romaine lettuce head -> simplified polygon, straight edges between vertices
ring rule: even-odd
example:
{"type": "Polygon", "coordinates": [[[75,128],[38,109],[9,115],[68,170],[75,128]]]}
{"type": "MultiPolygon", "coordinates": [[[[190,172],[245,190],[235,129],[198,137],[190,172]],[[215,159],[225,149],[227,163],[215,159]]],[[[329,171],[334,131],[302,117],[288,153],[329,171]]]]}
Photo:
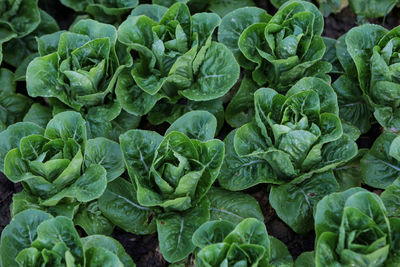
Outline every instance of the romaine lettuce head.
{"type": "Polygon", "coordinates": [[[124,109],[129,112],[136,115],[143,115],[149,112],[161,98],[164,105],[172,106],[178,103],[179,99],[194,101],[210,101],[221,97],[229,91],[239,78],[239,67],[231,51],[222,44],[212,41],[212,35],[215,29],[220,23],[220,17],[213,13],[198,13],[192,16],[184,3],[176,3],[167,10],[163,7],[155,5],[143,7],[139,6],[120,26],[118,30],[118,40],[129,48],[133,56],[134,63],[131,72],[135,86],[125,86],[125,84],[132,84],[130,77],[125,75],[120,77],[116,90],[124,109]],[[130,95],[134,95],[145,100],[137,102],[137,108],[133,107],[122,99],[130,95]]]}
{"type": "Polygon", "coordinates": [[[344,192],[334,193],[323,198],[317,205],[315,215],[316,247],[316,253],[315,258],[317,267],[326,266],[397,266],[400,261],[398,253],[399,245],[398,235],[399,227],[399,218],[388,218],[386,210],[380,198],[375,194],[360,188],[353,188],[344,192]]]}
{"type": "Polygon", "coordinates": [[[196,254],[196,266],[275,266],[276,263],[280,266],[293,266],[293,261],[291,255],[284,244],[276,238],[269,236],[264,223],[254,218],[248,218],[235,225],[228,221],[220,220],[207,222],[197,229],[192,238],[193,243],[200,249],[196,254]]]}
{"type": "Polygon", "coordinates": [[[1,236],[0,251],[0,263],[4,266],[70,266],[72,263],[75,266],[117,266],[134,267],[135,264],[119,242],[110,237],[99,235],[94,235],[83,238],[80,237],[71,219],[63,216],[54,217],[51,215],[42,211],[33,209],[28,209],[15,216],[10,223],[3,231],[1,236]]]}
{"type": "MultiPolygon", "coordinates": [[[[9,180],[15,183],[21,182],[24,187],[23,191],[14,195],[11,210],[13,215],[31,207],[48,211],[53,214],[57,215],[61,214],[72,218],[77,214],[81,204],[87,203],[100,197],[106,188],[107,182],[115,179],[123,173],[124,167],[121,150],[116,142],[103,138],[91,139],[87,140],[86,125],[81,115],[76,112],[68,111],[56,115],[47,125],[45,129],[33,123],[25,122],[14,124],[0,134],[5,143],[1,145],[0,150],[2,165],[2,170],[9,180]]],[[[89,228],[84,227],[87,232],[89,228]]]]}
{"type": "Polygon", "coordinates": [[[322,61],[326,48],[321,35],[324,25],[323,17],[317,8],[311,3],[303,1],[289,1],[280,7],[276,14],[268,21],[262,21],[253,24],[247,27],[240,36],[238,41],[239,49],[248,60],[256,65],[252,70],[252,79],[260,86],[267,86],[273,88],[279,92],[285,92],[295,83],[303,77],[310,77],[314,76],[329,79],[326,73],[330,71],[331,67],[330,63],[322,61]]]}

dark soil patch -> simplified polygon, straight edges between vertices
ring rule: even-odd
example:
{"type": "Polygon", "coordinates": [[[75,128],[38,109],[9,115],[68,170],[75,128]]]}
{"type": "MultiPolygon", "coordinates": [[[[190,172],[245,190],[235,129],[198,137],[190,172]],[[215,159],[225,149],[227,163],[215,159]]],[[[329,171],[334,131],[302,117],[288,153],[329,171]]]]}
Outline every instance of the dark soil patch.
{"type": "Polygon", "coordinates": [[[0,235],[6,225],[9,224],[10,218],[10,205],[12,201],[12,195],[15,193],[20,191],[21,189],[19,185],[15,185],[7,179],[5,175],[4,174],[0,172],[0,235]]]}

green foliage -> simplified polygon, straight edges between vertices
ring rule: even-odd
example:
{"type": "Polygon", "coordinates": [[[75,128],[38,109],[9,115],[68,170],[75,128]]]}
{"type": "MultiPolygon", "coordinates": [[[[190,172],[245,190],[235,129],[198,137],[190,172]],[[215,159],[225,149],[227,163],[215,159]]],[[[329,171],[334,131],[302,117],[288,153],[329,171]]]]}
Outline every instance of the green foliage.
{"type": "Polygon", "coordinates": [[[239,90],[227,107],[226,116],[228,123],[234,127],[238,127],[248,122],[254,109],[253,102],[251,97],[255,90],[263,86],[271,88],[281,93],[285,93],[298,81],[304,77],[318,77],[330,82],[330,77],[326,74],[332,70],[331,64],[323,59],[326,49],[325,44],[321,35],[324,25],[323,16],[313,4],[303,1],[291,1],[281,6],[275,15],[271,17],[263,9],[250,7],[238,9],[230,13],[223,18],[218,33],[218,40],[226,45],[234,54],[241,67],[245,69],[247,73],[239,90]]]}
{"type": "Polygon", "coordinates": [[[81,20],[72,26],[72,30],[67,32],[61,31],[53,34],[41,36],[38,40],[39,52],[41,56],[36,58],[28,65],[27,74],[27,86],[28,94],[33,97],[45,97],[50,98],[54,114],[70,109],[81,112],[88,123],[88,131],[89,137],[106,137],[114,139],[118,139],[119,134],[129,129],[136,128],[140,118],[121,113],[121,106],[113,94],[118,75],[122,71],[126,64],[131,64],[128,55],[118,56],[117,31],[114,26],[97,22],[93,20],[81,20]],[[119,127],[114,127],[116,123],[119,127]]]}
{"type": "Polygon", "coordinates": [[[197,229],[192,238],[195,245],[201,249],[196,254],[196,266],[293,266],[293,261],[285,245],[279,240],[269,236],[263,222],[253,218],[249,218],[242,221],[236,225],[228,221],[222,220],[207,222],[197,229]]]}
{"type": "Polygon", "coordinates": [[[361,166],[361,172],[364,183],[372,187],[377,188],[384,189],[391,185],[396,179],[400,177],[400,140],[395,133],[384,133],[380,135],[366,155],[362,158],[360,168],[361,166]]]}
{"type": "Polygon", "coordinates": [[[382,201],[378,196],[363,189],[359,188],[355,188],[339,193],[334,193],[323,198],[317,205],[315,215],[316,246],[315,253],[316,266],[345,266],[349,265],[364,266],[397,266],[400,261],[398,253],[399,247],[398,233],[399,222],[398,218],[388,218],[386,210],[382,201]]]}
{"type": "Polygon", "coordinates": [[[374,121],[373,116],[386,131],[399,132],[400,126],[399,100],[400,82],[397,75],[399,59],[398,57],[400,46],[398,41],[400,34],[400,27],[394,28],[391,32],[380,26],[371,24],[367,24],[352,29],[344,36],[338,40],[337,51],[338,58],[344,70],[344,74],[335,82],[333,86],[338,95],[338,97],[342,118],[358,127],[362,133],[367,132],[374,121]]]}
{"type": "Polygon", "coordinates": [[[192,111],[175,121],[167,131],[164,137],[155,132],[142,130],[131,130],[120,136],[120,143],[128,173],[131,179],[131,183],[121,178],[117,179],[109,184],[105,192],[98,202],[100,209],[107,218],[122,229],[138,234],[148,234],[157,231],[161,252],[166,260],[173,263],[182,260],[193,251],[195,247],[191,240],[193,232],[203,223],[214,217],[222,214],[231,215],[230,221],[240,221],[248,217],[262,218],[261,212],[257,202],[252,197],[239,193],[231,193],[221,189],[209,190],[217,177],[221,167],[225,152],[223,142],[214,138],[217,125],[215,117],[206,111],[192,111]]]}
{"type": "MultiPolygon", "coordinates": [[[[108,182],[114,180],[124,172],[125,167],[123,163],[122,153],[118,144],[105,138],[87,139],[87,135],[85,122],[79,113],[68,111],[56,115],[47,125],[45,129],[32,123],[24,122],[12,126],[1,133],[2,139],[10,142],[9,146],[0,148],[4,168],[2,169],[9,180],[15,183],[21,182],[24,187],[23,191],[14,195],[11,210],[13,215],[31,207],[45,210],[56,215],[64,215],[73,218],[76,213],[86,213],[80,216],[87,216],[87,212],[83,207],[78,212],[80,205],[95,200],[102,195],[108,182]]],[[[104,232],[100,227],[92,230],[91,222],[85,224],[79,223],[88,233],[104,232]]]]}
{"type": "Polygon", "coordinates": [[[6,129],[8,126],[20,121],[22,121],[25,115],[28,111],[33,101],[29,98],[21,94],[16,92],[16,88],[15,75],[9,70],[1,67],[0,72],[0,81],[1,85],[0,90],[0,132],[6,129]]]}
{"type": "Polygon", "coordinates": [[[138,0],[119,0],[115,1],[105,0],[61,0],[61,3],[77,12],[84,12],[89,14],[95,19],[102,22],[109,23],[121,23],[121,16],[128,13],[138,5],[138,0]]]}
{"type": "Polygon", "coordinates": [[[72,263],[76,266],[117,266],[134,267],[135,265],[122,246],[119,242],[110,237],[99,235],[91,235],[81,239],[75,228],[73,223],[69,218],[62,216],[52,217],[54,216],[39,210],[29,209],[20,213],[13,218],[11,222],[3,231],[1,236],[0,253],[1,264],[4,266],[71,266],[72,263]]]}
{"type": "MultiPolygon", "coordinates": [[[[220,17],[213,13],[199,13],[191,16],[188,7],[181,3],[176,3],[165,12],[160,6],[140,7],[142,12],[135,12],[125,21],[121,24],[118,30],[118,40],[134,52],[138,53],[139,57],[135,57],[131,73],[132,79],[129,74],[120,75],[116,91],[123,108],[128,112],[135,115],[144,115],[155,109],[153,115],[151,112],[149,119],[154,125],[167,121],[171,122],[184,114],[179,111],[179,102],[184,102],[184,106],[196,105],[192,102],[203,101],[205,106],[215,105],[211,101],[219,98],[226,94],[236,82],[239,76],[239,67],[230,51],[223,44],[212,41],[212,35],[215,29],[220,23],[220,17]],[[164,14],[160,17],[154,15],[156,9],[164,14]],[[168,119],[171,115],[175,119],[168,119]],[[135,102],[130,101],[131,97],[135,102]]],[[[196,109],[204,110],[203,106],[196,109]]]]}
{"type": "MultiPolygon", "coordinates": [[[[318,10],[313,4],[302,1],[291,1],[281,7],[275,15],[271,17],[262,13],[254,18],[251,22],[247,19],[238,16],[238,25],[244,30],[239,37],[233,33],[234,28],[228,27],[220,29],[219,34],[220,42],[227,43],[234,39],[238,40],[238,46],[246,61],[238,60],[243,68],[251,69],[252,75],[252,79],[260,86],[268,86],[280,92],[285,92],[302,77],[313,76],[328,78],[325,73],[331,70],[330,64],[321,61],[325,51],[325,46],[321,36],[324,24],[322,16],[318,10]]],[[[241,12],[253,16],[251,9],[245,8],[241,12]]],[[[222,20],[230,20],[229,15],[222,20]]]]}
{"type": "Polygon", "coordinates": [[[273,184],[270,195],[270,201],[279,216],[297,232],[306,232],[311,229],[313,205],[324,196],[339,189],[338,184],[331,170],[355,157],[357,153],[357,145],[343,131],[342,125],[338,115],[338,106],[334,90],[324,81],[317,78],[304,78],[291,88],[285,96],[267,88],[261,88],[254,93],[255,120],[241,127],[226,138],[226,156],[219,179],[221,185],[230,190],[242,190],[259,183],[268,183],[273,184]]]}

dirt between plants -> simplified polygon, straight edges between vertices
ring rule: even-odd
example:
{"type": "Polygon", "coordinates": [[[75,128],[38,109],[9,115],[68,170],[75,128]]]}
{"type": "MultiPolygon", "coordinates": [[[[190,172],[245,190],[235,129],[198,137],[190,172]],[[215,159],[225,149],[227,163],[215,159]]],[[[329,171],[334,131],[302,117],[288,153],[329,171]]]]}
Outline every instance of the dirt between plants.
{"type": "MultiPolygon", "coordinates": [[[[282,222],[277,216],[275,212],[269,204],[268,198],[267,185],[260,185],[246,191],[246,193],[250,194],[257,199],[264,215],[264,220],[269,234],[283,241],[287,246],[294,259],[298,257],[302,252],[313,250],[314,246],[315,233],[313,232],[303,235],[297,234],[282,222]]],[[[124,232],[123,230],[116,228],[112,236],[119,241],[124,247],[129,255],[131,255],[138,267],[145,267],[150,266],[154,267],[168,266],[168,264],[162,257],[160,253],[156,234],[144,236],[140,236],[124,232]]],[[[357,26],[357,19],[350,9],[346,7],[340,14],[328,16],[325,20],[325,27],[323,35],[332,38],[338,38],[353,27],[357,26]]],[[[21,185],[15,185],[11,182],[0,172],[0,234],[10,220],[10,211],[9,207],[11,203],[13,194],[21,190],[21,185]]],[[[59,1],[41,1],[41,7],[51,14],[55,18],[62,18],[58,21],[62,29],[67,29],[74,19],[72,10],[60,5],[59,1]]],[[[400,9],[396,8],[385,18],[370,20],[371,23],[379,24],[390,29],[400,24],[400,9]]],[[[373,142],[380,133],[380,128],[375,126],[370,132],[364,135],[357,141],[360,148],[370,148],[373,142]]],[[[272,7],[269,1],[264,0],[256,1],[258,6],[267,10],[269,14],[274,14],[276,9],[272,7]]],[[[161,132],[163,132],[167,126],[163,125],[151,129],[161,132]]],[[[223,136],[231,130],[228,126],[224,126],[221,135],[223,136]]],[[[152,127],[144,122],[141,128],[150,128],[152,127]]],[[[380,190],[375,190],[371,188],[366,188],[376,193],[380,194],[380,190]]]]}

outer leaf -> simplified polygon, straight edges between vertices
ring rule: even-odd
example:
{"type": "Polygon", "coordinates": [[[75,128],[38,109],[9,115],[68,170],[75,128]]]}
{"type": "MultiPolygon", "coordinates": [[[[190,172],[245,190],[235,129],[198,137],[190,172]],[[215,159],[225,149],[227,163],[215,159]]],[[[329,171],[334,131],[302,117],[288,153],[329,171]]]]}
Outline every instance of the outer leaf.
{"type": "Polygon", "coordinates": [[[165,134],[167,135],[173,131],[178,131],[183,133],[192,139],[198,139],[196,140],[206,141],[210,140],[214,138],[217,126],[217,121],[215,117],[210,113],[206,111],[192,111],[187,113],[178,119],[173,123],[171,125],[167,130],[165,134]]]}
{"type": "Polygon", "coordinates": [[[99,247],[103,248],[117,256],[123,265],[123,266],[127,267],[131,267],[135,266],[130,256],[126,253],[124,248],[119,242],[114,239],[113,238],[101,235],[93,235],[81,239],[85,250],[86,251],[91,248],[95,247],[99,247]]]}
{"type": "Polygon", "coordinates": [[[228,190],[235,191],[244,190],[260,183],[278,183],[276,175],[268,163],[262,159],[254,157],[240,157],[236,152],[234,148],[234,138],[237,131],[232,131],[224,140],[226,150],[226,154],[224,160],[218,179],[219,184],[224,188],[228,190]]]}
{"type": "Polygon", "coordinates": [[[238,41],[241,33],[249,26],[255,23],[265,23],[270,20],[271,16],[267,14],[265,10],[255,7],[244,7],[235,10],[226,15],[222,20],[221,24],[218,30],[218,41],[226,45],[233,53],[235,57],[241,66],[244,67],[250,64],[240,51],[238,45],[238,41]]]}
{"type": "Polygon", "coordinates": [[[150,234],[155,232],[156,228],[155,220],[153,220],[154,212],[149,208],[141,206],[137,201],[135,186],[121,178],[117,178],[117,179],[109,183],[106,190],[103,195],[99,198],[98,203],[101,212],[113,223],[126,231],[138,234],[150,234]]]}
{"type": "Polygon", "coordinates": [[[384,189],[393,183],[400,175],[400,162],[396,158],[392,157],[390,151],[392,142],[398,135],[391,133],[384,133],[375,141],[372,147],[368,153],[361,159],[361,174],[363,179],[365,183],[373,187],[378,188],[384,189]]]}
{"type": "Polygon", "coordinates": [[[207,222],[201,225],[195,232],[192,237],[192,241],[195,246],[202,248],[215,243],[219,243],[223,242],[226,237],[235,229],[235,225],[231,222],[222,220],[214,221],[207,222]]]}
{"type": "Polygon", "coordinates": [[[263,222],[263,216],[260,209],[259,205],[255,199],[249,195],[244,194],[239,192],[230,192],[214,187],[210,189],[210,190],[207,196],[211,204],[210,209],[210,216],[211,220],[226,220],[236,224],[240,222],[246,218],[255,218],[263,222]]]}
{"type": "Polygon", "coordinates": [[[315,175],[299,184],[293,183],[289,183],[284,185],[272,187],[269,198],[271,205],[275,210],[280,218],[290,226],[295,231],[299,233],[305,233],[312,229],[313,216],[312,212],[315,205],[325,196],[331,193],[338,191],[339,187],[332,172],[328,172],[315,175]]]}
{"type": "Polygon", "coordinates": [[[192,241],[192,235],[199,226],[210,219],[210,202],[205,198],[198,206],[181,214],[173,213],[167,213],[157,217],[157,225],[158,237],[160,244],[160,249],[163,256],[168,262],[176,262],[181,260],[191,253],[195,247],[192,241]]]}
{"type": "Polygon", "coordinates": [[[123,173],[125,169],[122,152],[118,143],[112,141],[105,138],[99,137],[100,138],[91,139],[86,143],[85,150],[85,158],[84,163],[87,168],[92,164],[98,164],[102,166],[106,169],[107,173],[107,179],[109,182],[117,178],[123,173]]]}

